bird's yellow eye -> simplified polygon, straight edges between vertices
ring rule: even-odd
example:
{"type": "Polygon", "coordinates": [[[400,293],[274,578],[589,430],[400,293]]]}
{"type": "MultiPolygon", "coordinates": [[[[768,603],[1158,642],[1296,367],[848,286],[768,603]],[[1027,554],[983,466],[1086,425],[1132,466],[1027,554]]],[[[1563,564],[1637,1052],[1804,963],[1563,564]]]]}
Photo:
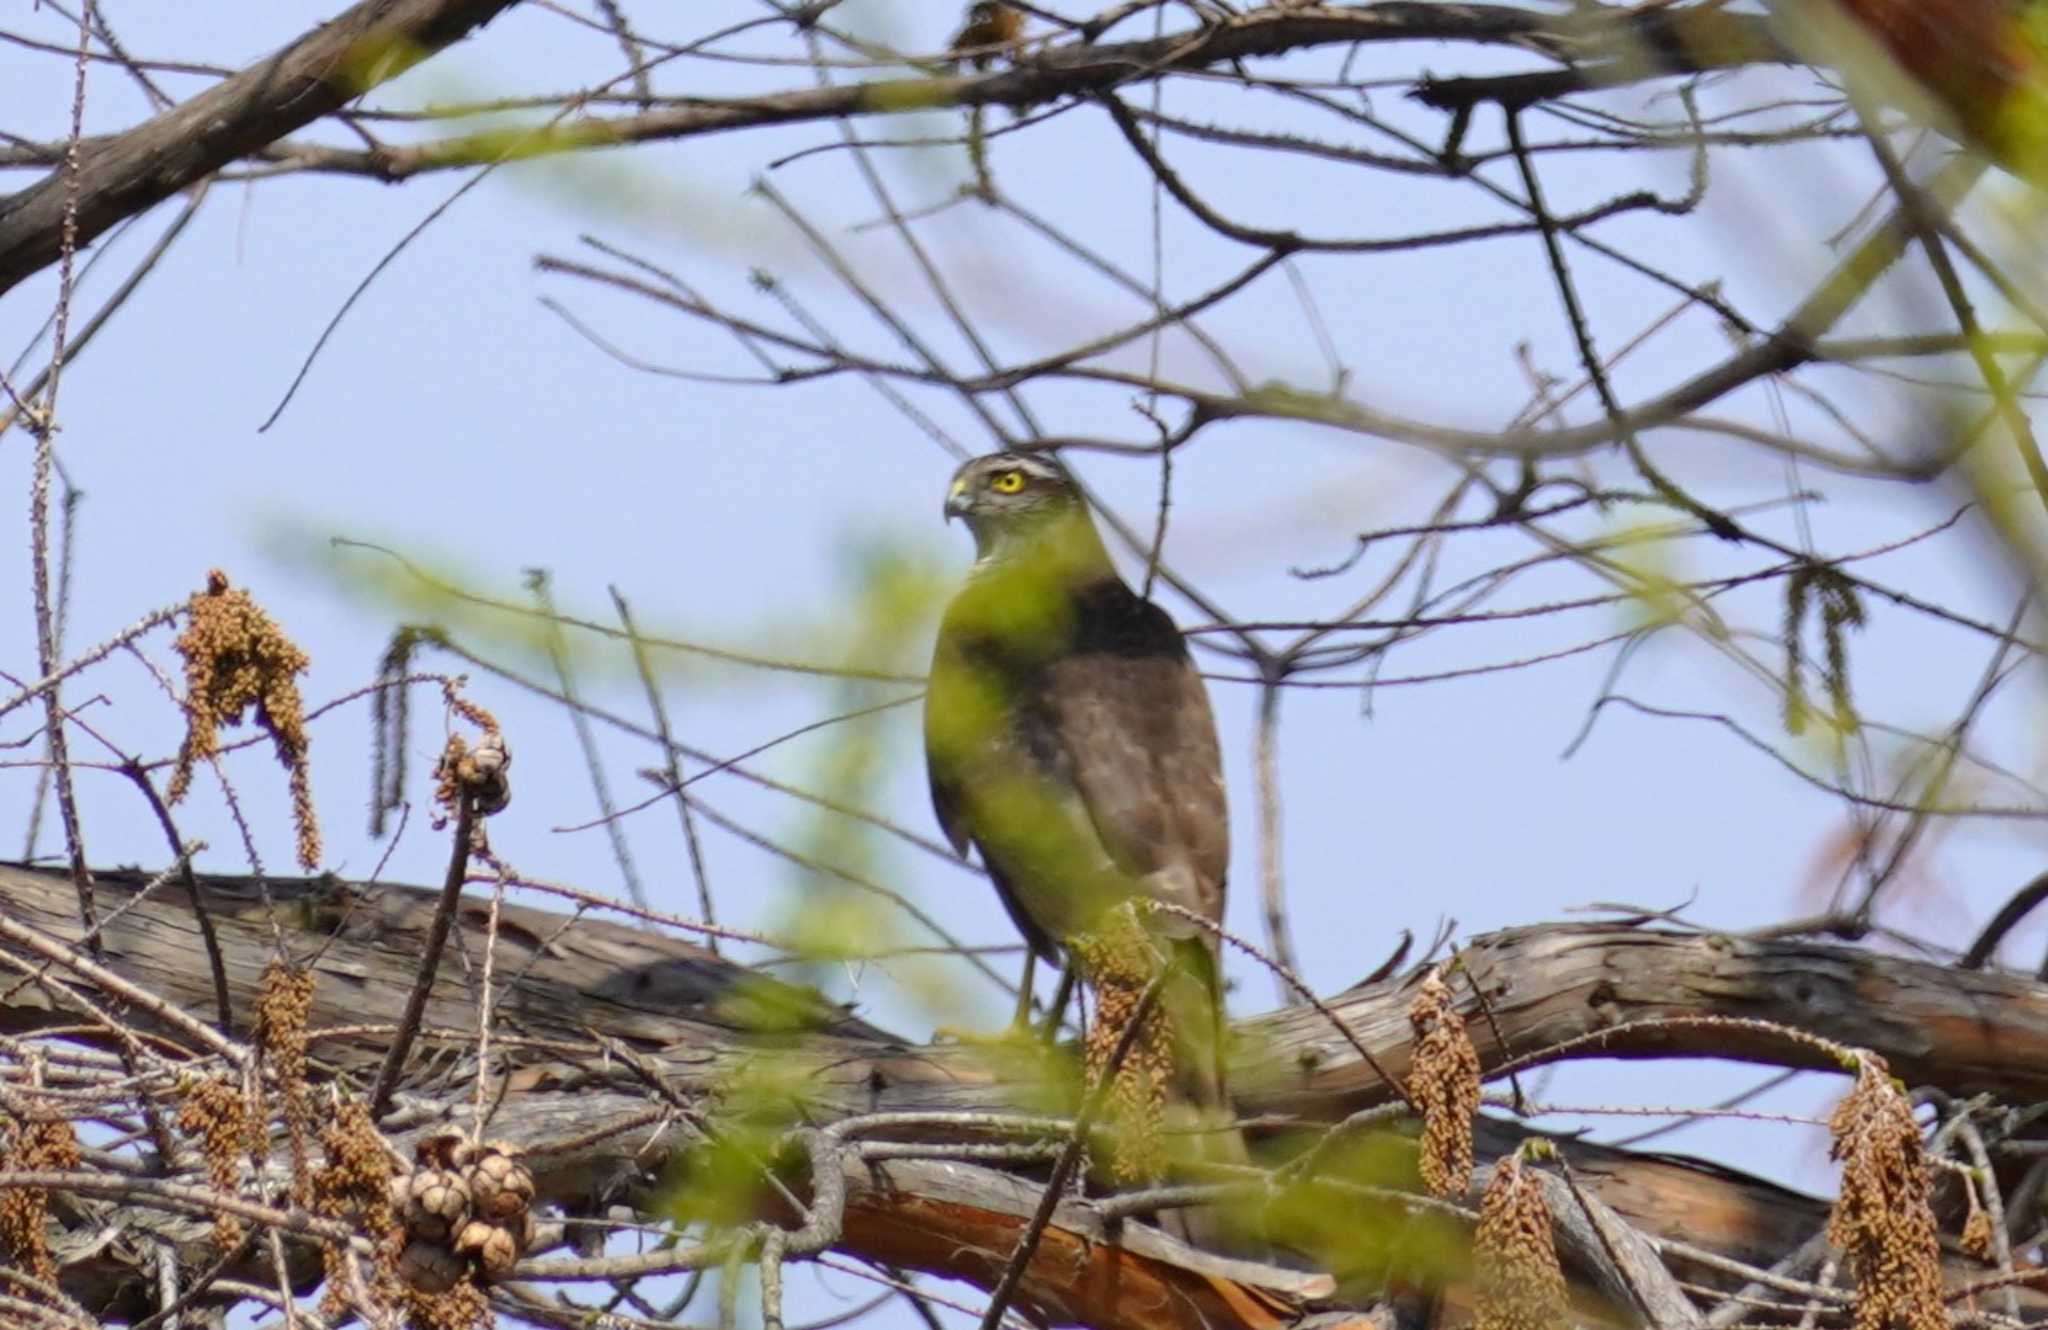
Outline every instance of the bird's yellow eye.
{"type": "Polygon", "coordinates": [[[1011,469],[994,474],[989,485],[995,492],[1003,494],[1016,494],[1024,488],[1025,480],[1023,471],[1011,469]]]}

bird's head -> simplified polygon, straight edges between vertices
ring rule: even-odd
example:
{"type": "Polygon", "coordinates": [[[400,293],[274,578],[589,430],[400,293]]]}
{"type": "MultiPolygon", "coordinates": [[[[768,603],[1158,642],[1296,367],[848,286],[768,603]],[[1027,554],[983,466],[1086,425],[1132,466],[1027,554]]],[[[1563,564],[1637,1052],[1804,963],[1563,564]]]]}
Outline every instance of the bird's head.
{"type": "Polygon", "coordinates": [[[961,518],[976,538],[977,548],[984,557],[1071,528],[1077,521],[1092,533],[1085,500],[1069,472],[1049,455],[1003,452],[971,459],[957,469],[949,485],[944,508],[946,519],[961,518]]]}

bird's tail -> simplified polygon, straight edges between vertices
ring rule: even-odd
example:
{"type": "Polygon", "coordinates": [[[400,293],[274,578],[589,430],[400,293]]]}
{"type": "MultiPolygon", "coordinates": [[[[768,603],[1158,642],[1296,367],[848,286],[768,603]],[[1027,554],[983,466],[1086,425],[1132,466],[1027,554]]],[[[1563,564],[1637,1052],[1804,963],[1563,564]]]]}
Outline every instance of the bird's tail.
{"type": "MultiPolygon", "coordinates": [[[[1249,1165],[1251,1157],[1226,1086],[1227,1026],[1224,1016],[1220,968],[1213,938],[1187,938],[1170,943],[1171,973],[1161,992],[1161,1003],[1174,1043],[1173,1075],[1167,1089],[1163,1126],[1170,1171],[1179,1178],[1196,1182],[1217,1180],[1212,1165],[1249,1165]]],[[[1161,1227],[1187,1242],[1210,1250],[1247,1251],[1258,1244],[1249,1242],[1249,1225],[1237,1221],[1226,1204],[1185,1207],[1161,1212],[1161,1227]]]]}
{"type": "MultiPolygon", "coordinates": [[[[1169,1181],[1215,1181],[1211,1164],[1248,1164],[1249,1154],[1226,1089],[1226,1048],[1219,967],[1213,943],[1203,937],[1158,937],[1128,915],[1069,943],[1069,952],[1095,992],[1096,1010],[1085,1044],[1088,1081],[1109,1095],[1104,1116],[1113,1133],[1106,1170],[1115,1184],[1150,1186],[1169,1181]],[[1144,995],[1158,982],[1158,996],[1147,1006],[1144,995]]],[[[1225,1207],[1206,1204],[1160,1211],[1160,1226],[1187,1241],[1211,1249],[1237,1250],[1244,1247],[1225,1207]]]]}

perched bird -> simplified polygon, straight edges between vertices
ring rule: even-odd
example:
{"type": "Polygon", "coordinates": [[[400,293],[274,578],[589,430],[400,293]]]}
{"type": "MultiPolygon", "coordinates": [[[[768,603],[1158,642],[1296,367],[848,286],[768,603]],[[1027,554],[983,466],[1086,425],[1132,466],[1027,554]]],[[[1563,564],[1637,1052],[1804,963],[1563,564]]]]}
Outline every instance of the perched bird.
{"type": "MultiPolygon", "coordinates": [[[[939,820],[957,851],[977,848],[1006,909],[1035,954],[1076,967],[1097,994],[1098,1021],[1087,1046],[1097,1063],[1154,979],[1160,983],[1148,1030],[1136,1037],[1125,1061],[1142,1079],[1117,1085],[1117,1098],[1153,1127],[1152,1157],[1117,1171],[1131,1177],[1158,1172],[1168,1151],[1235,1163],[1246,1157],[1225,1090],[1223,1013],[1216,937],[1190,918],[1142,907],[1148,899],[1173,904],[1207,920],[1220,920],[1224,907],[1229,834],[1218,741],[1206,690],[1171,618],[1120,580],[1072,476],[1048,455],[1001,453],[970,460],[954,473],[944,515],[963,519],[977,543],[974,567],[942,618],[928,683],[924,730],[932,797],[939,820]]],[[[1178,1224],[1168,1224],[1197,1239],[1209,1231],[1199,1218],[1178,1224]]]]}
{"type": "Polygon", "coordinates": [[[1014,42],[1022,33],[1024,21],[1022,12],[999,0],[977,0],[969,8],[965,24],[949,45],[949,49],[955,52],[972,52],[966,57],[976,69],[986,69],[997,53],[992,48],[1014,42]]]}

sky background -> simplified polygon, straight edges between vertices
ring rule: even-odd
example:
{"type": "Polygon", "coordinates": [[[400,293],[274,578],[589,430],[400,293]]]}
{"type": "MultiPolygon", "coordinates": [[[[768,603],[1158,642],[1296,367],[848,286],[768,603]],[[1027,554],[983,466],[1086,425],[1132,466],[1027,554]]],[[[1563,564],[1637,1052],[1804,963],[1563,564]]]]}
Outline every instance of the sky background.
{"type": "MultiPolygon", "coordinates": [[[[385,557],[331,541],[372,541],[501,600],[523,602],[522,570],[545,567],[562,611],[608,623],[616,585],[647,633],[834,664],[876,651],[891,670],[921,671],[936,609],[877,624],[871,569],[884,565],[939,593],[967,567],[970,542],[938,512],[954,457],[850,374],[779,390],[689,382],[620,365],[540,303],[549,297],[635,357],[725,375],[755,369],[728,335],[650,303],[535,270],[539,254],[594,260],[586,233],[662,264],[748,318],[787,322],[752,278],[766,271],[850,343],[896,352],[751,185],[767,179],[965,366],[931,299],[840,151],[772,164],[839,135],[817,124],[506,167],[466,192],[391,261],[340,323],[276,425],[260,430],[338,309],[400,240],[471,177],[447,172],[397,187],[317,174],[215,185],[186,235],[62,382],[60,454],[79,506],[69,644],[82,648],[228,570],[310,651],[309,705],[362,687],[396,624],[430,617],[537,679],[550,670],[517,620],[422,602],[385,557]]],[[[1590,901],[1678,906],[1699,926],[1741,930],[1819,908],[1838,875],[1844,806],[1715,724],[1607,708],[1566,761],[1616,661],[1613,647],[1517,671],[1432,678],[1583,642],[1640,621],[1640,607],[1606,606],[1551,619],[1437,632],[1393,652],[1368,693],[1361,665],[1284,694],[1279,750],[1289,908],[1303,977],[1327,993],[1376,968],[1399,941],[1558,919],[1590,901]]],[[[1424,521],[1454,473],[1428,452],[1306,424],[1248,422],[1212,429],[1176,461],[1167,562],[1237,617],[1278,621],[1331,613],[1388,570],[1383,549],[1330,580],[1289,575],[1348,555],[1356,532],[1424,521]]],[[[1517,353],[1566,376],[1575,359],[1538,242],[1527,235],[1450,250],[1299,262],[1359,402],[1448,425],[1499,429],[1528,396],[1517,353]]],[[[1837,144],[1716,157],[1706,199],[1689,219],[1626,217],[1599,230],[1770,320],[1797,301],[1871,197],[1867,151],[1837,144]]],[[[1144,309],[993,212],[961,204],[920,233],[1004,360],[1036,355],[1141,318],[1144,309]]],[[[612,851],[597,808],[566,713],[479,675],[468,694],[498,713],[515,756],[515,805],[491,827],[493,847],[524,874],[624,894],[612,851]]],[[[1173,159],[1244,222],[1328,234],[1403,234],[1497,218],[1465,188],[1173,145],[1173,159]]],[[[1944,519],[1970,497],[1950,485],[1859,484],[1699,432],[1667,431],[1650,440],[1658,460],[1709,503],[1753,502],[1813,484],[1829,498],[1806,509],[1815,548],[1866,549],[1944,519]]],[[[1147,269],[1152,195],[1103,115],[1082,110],[989,145],[1003,187],[1141,275],[1147,269]]],[[[416,693],[409,828],[394,848],[365,834],[371,723],[360,701],[319,721],[311,761],[331,871],[436,882],[447,851],[424,817],[440,708],[416,693]]],[[[985,882],[895,837],[857,837],[784,797],[721,775],[698,787],[716,809],[785,844],[836,846],[971,943],[1014,941],[985,882]]],[[[836,712],[915,691],[721,666],[669,652],[657,663],[678,738],[729,755],[836,712]]],[[[576,86],[616,70],[610,39],[526,7],[374,97],[380,107],[576,86]]],[[[1996,817],[1944,827],[1881,918],[1955,947],[2042,864],[2039,820],[1996,817]]],[[[1880,605],[1850,647],[1863,716],[1919,731],[1947,724],[1977,683],[1989,643],[1880,605]]],[[[805,787],[850,778],[857,804],[931,839],[915,704],[784,744],[750,765],[805,787]]],[[[1820,771],[1826,750],[1783,736],[1772,691],[1694,640],[1665,633],[1628,659],[1619,690],[1665,707],[1733,716],[1820,771]]],[[[327,13],[314,3],[169,8],[111,0],[104,9],[133,52],[242,66],[327,13]]],[[[895,960],[805,972],[902,1034],[1002,1021],[1007,999],[959,966],[895,960]]],[[[783,860],[707,828],[707,870],[724,922],[781,933],[815,925],[846,897],[783,860]]],[[[1296,291],[1276,272],[1207,324],[1254,378],[1325,390],[1331,374],[1296,291]]],[[[1980,619],[2006,622],[2019,592],[1999,547],[1968,527],[1865,568],[1980,619]]],[[[1257,693],[1235,661],[1206,655],[1233,794],[1233,930],[1260,939],[1251,749],[1257,693]]],[[[1543,1096],[1561,1103],[1702,1104],[1763,1077],[1756,1068],[1583,1066],[1555,1076],[1543,1096]]],[[[31,678],[35,652],[26,570],[29,438],[0,435],[0,539],[19,571],[0,580],[0,669],[31,678]]],[[[1823,1191],[1833,1183],[1814,1127],[1692,1127],[1664,1144],[1823,1191]]],[[[117,658],[66,692],[127,746],[161,756],[177,745],[172,713],[139,666],[117,658]]],[[[1638,187],[1685,193],[1687,153],[1545,160],[1545,188],[1562,211],[1638,187]]],[[[0,128],[55,140],[68,123],[69,62],[0,45],[0,128]]],[[[115,777],[79,774],[92,862],[162,864],[163,845],[115,777]]],[[[1825,378],[1901,453],[1939,438],[1946,398],[1837,372],[1825,378]]],[[[694,915],[695,892],[672,806],[657,804],[623,822],[654,907],[694,915]]],[[[1726,333],[1697,313],[1651,340],[1615,373],[1625,398],[1674,382],[1727,353],[1726,333]]],[[[1670,308],[1672,294],[1606,264],[1580,262],[1596,336],[1611,350],[1670,308]]],[[[1129,389],[1030,388],[1045,431],[1144,439],[1129,389]]],[[[1250,259],[1166,205],[1166,288],[1185,299],[1250,259]]],[[[2024,777],[2038,774],[2041,688],[2031,669],[1986,714],[1986,750],[2024,777]]],[[[292,847],[281,772],[256,748],[232,762],[268,867],[288,872],[292,847]]],[[[848,4],[842,21],[913,51],[939,50],[958,19],[950,5],[848,4]]],[[[905,211],[941,202],[970,176],[956,145],[879,156],[905,211]]],[[[623,651],[571,635],[569,657],[585,695],[640,723],[647,709],[623,651]]],[[[1518,57],[1431,46],[1362,52],[1351,68],[1361,79],[1525,67],[1518,57]]],[[[1149,532],[1157,465],[1092,453],[1071,460],[1114,510],[1149,532]]],[[[714,95],[809,85],[804,68],[693,64],[658,87],[714,95]]],[[[1224,86],[1168,93],[1168,110],[1274,129],[1296,115],[1224,86]]],[[[247,870],[215,790],[202,778],[181,821],[216,871],[247,870]]],[[[1894,330],[1931,316],[1912,263],[1850,321],[1859,331],[1894,330]]],[[[121,70],[95,66],[87,98],[89,131],[135,124],[148,106],[121,70]]],[[[0,299],[0,349],[25,347],[52,307],[53,272],[0,299]]],[[[88,312],[171,218],[173,200],[120,236],[79,297],[88,312]]],[[[1442,582],[1536,552],[1514,531],[1454,539],[1442,582]]],[[[652,750],[599,727],[618,801],[640,802],[652,750]]],[[[1821,92],[1801,70],[1708,88],[1724,107],[1821,92]]],[[[964,454],[997,442],[952,397],[917,398],[964,454]]],[[[1764,566],[1764,558],[1690,543],[1662,557],[1685,576],[1764,566]]],[[[1503,603],[1533,604],[1599,589],[1578,572],[1528,574],[1503,603]]],[[[35,774],[0,765],[0,834],[20,836],[35,774]]],[[[0,28],[64,44],[75,32],[49,7],[15,6],[0,28]]],[[[1807,1077],[1759,1104],[1795,1114],[1824,1111],[1838,1087],[1807,1077]]],[[[1781,590],[1729,595],[1731,621],[1775,631],[1781,590]]],[[[1819,417],[1798,395],[1754,392],[1743,409],[1807,428],[1819,417]]],[[[870,135],[957,134],[960,117],[936,113],[862,125],[870,135]]],[[[1235,1012],[1272,1007],[1272,980],[1234,956],[1235,1012]]],[[[1442,123],[1386,86],[1372,106],[1427,136],[1442,123]]],[[[1215,381],[1185,338],[1161,347],[1168,378],[1215,381]]],[[[1582,515],[1561,530],[1613,534],[1644,515],[1582,515]]],[[[2027,925],[2004,954],[2032,966],[2048,933],[2027,925]]],[[[812,1311],[864,1290],[830,1276],[812,1311]]],[[[1784,509],[1754,520],[1781,539],[1800,534],[1784,509]]],[[[1595,1136],[1628,1135],[1641,1119],[1594,1118],[1595,1136]]],[[[32,725],[25,711],[0,721],[0,742],[32,725]]],[[[178,96],[206,80],[163,75],[178,96]]],[[[1166,596],[1184,626],[1204,616],[1166,596]]]]}

